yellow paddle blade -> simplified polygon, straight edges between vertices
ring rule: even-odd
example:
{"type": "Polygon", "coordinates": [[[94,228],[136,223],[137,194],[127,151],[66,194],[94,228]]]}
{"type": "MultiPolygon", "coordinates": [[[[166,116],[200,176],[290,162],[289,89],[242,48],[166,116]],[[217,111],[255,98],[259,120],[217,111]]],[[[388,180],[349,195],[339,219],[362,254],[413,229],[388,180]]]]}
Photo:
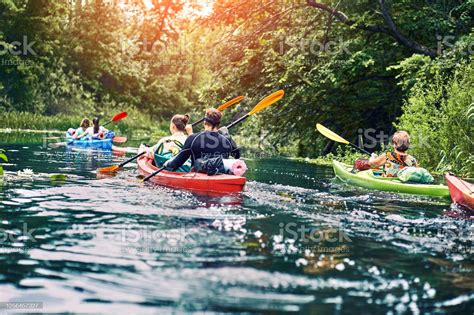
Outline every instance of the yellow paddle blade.
{"type": "Polygon", "coordinates": [[[346,140],[340,136],[322,125],[318,123],[316,126],[317,130],[326,137],[336,142],[342,143],[345,144],[349,144],[349,141],[346,140]]]}
{"type": "Polygon", "coordinates": [[[242,101],[245,97],[244,96],[240,96],[238,97],[233,99],[223,104],[217,108],[218,111],[222,111],[231,106],[242,101]]]}
{"type": "Polygon", "coordinates": [[[268,96],[258,103],[252,110],[248,115],[250,116],[255,114],[278,101],[283,97],[285,93],[282,89],[268,96]]]}
{"type": "Polygon", "coordinates": [[[104,173],[102,174],[109,173],[113,173],[119,170],[121,168],[118,166],[112,166],[108,167],[102,168],[97,169],[98,174],[99,173],[104,173]]]}

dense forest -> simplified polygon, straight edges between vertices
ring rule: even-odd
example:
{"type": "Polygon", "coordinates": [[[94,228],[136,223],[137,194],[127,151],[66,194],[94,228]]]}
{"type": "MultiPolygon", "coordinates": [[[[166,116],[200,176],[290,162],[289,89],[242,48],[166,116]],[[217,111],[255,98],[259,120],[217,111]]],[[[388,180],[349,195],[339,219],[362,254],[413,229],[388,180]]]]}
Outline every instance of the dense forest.
{"type": "Polygon", "coordinates": [[[474,175],[474,69],[473,65],[474,43],[473,21],[474,1],[448,0],[336,0],[213,0],[140,0],[116,1],[0,0],[0,103],[2,128],[37,126],[40,121],[49,122],[43,128],[62,127],[64,122],[77,124],[80,117],[98,115],[106,117],[125,109],[131,114],[124,128],[139,128],[152,130],[175,113],[201,114],[203,110],[239,95],[247,95],[247,100],[227,116],[226,120],[244,113],[264,96],[279,89],[286,90],[285,101],[243,125],[238,133],[244,145],[253,145],[273,153],[293,156],[314,157],[336,151],[336,146],[315,132],[315,124],[319,121],[354,142],[363,138],[369,150],[379,150],[396,129],[405,129],[412,135],[413,153],[424,166],[437,171],[455,170],[460,173],[474,175]]]}

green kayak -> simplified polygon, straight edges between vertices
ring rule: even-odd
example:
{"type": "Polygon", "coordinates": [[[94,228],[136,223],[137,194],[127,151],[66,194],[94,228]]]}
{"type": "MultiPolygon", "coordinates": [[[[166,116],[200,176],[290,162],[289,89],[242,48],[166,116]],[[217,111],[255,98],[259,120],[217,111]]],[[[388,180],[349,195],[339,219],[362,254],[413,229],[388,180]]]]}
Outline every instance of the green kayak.
{"type": "Polygon", "coordinates": [[[333,166],[336,176],[343,181],[353,185],[376,190],[403,193],[422,195],[441,197],[448,197],[450,196],[448,187],[444,185],[418,184],[404,183],[395,178],[390,178],[374,176],[372,170],[362,171],[355,173],[351,172],[354,167],[337,161],[333,161],[333,166]]]}

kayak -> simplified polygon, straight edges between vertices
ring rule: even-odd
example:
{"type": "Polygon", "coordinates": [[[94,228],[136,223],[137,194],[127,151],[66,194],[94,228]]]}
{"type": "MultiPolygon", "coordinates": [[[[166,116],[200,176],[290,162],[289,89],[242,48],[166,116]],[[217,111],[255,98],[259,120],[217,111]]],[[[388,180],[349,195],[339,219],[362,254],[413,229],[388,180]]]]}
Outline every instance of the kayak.
{"type": "Polygon", "coordinates": [[[337,161],[333,161],[333,166],[336,176],[343,181],[353,185],[376,190],[402,193],[431,196],[440,197],[449,197],[449,190],[447,186],[443,185],[421,184],[405,183],[395,178],[375,176],[371,170],[361,171],[356,173],[352,173],[353,166],[348,165],[337,161]]]}
{"type": "MultiPolygon", "coordinates": [[[[211,176],[205,174],[192,172],[188,173],[183,173],[166,171],[162,171],[150,179],[151,182],[164,186],[183,189],[200,192],[229,193],[237,193],[242,192],[246,182],[246,178],[233,175],[228,175],[226,174],[211,176]]],[[[141,156],[137,162],[139,171],[143,176],[147,176],[152,173],[159,169],[153,164],[153,159],[151,159],[146,156],[141,156]]]]}
{"type": "Polygon", "coordinates": [[[90,148],[95,148],[107,150],[111,150],[113,146],[113,140],[111,139],[105,139],[101,140],[97,139],[91,139],[79,140],[67,139],[67,144],[70,145],[79,147],[90,148]]]}
{"type": "Polygon", "coordinates": [[[97,148],[107,150],[112,150],[113,144],[113,140],[112,138],[100,139],[82,138],[84,139],[75,140],[70,134],[66,133],[66,140],[68,145],[69,145],[86,148],[97,148]]]}
{"type": "Polygon", "coordinates": [[[471,210],[474,210],[474,185],[459,178],[450,174],[445,174],[445,178],[448,185],[451,197],[453,202],[460,205],[465,207],[471,210]]]}

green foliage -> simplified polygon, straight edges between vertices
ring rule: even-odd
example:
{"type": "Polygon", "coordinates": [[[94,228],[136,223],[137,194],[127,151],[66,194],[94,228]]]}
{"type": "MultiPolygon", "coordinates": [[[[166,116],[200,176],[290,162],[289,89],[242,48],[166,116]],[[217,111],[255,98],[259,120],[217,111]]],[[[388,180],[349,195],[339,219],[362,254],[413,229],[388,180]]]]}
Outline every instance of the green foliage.
{"type": "MultiPolygon", "coordinates": [[[[401,129],[408,131],[411,135],[413,145],[410,151],[418,159],[422,166],[431,168],[441,172],[452,171],[458,174],[472,176],[474,172],[474,142],[473,106],[474,100],[474,67],[471,58],[455,66],[452,76],[440,67],[441,60],[425,61],[421,66],[417,66],[418,71],[409,71],[410,81],[416,81],[403,108],[404,112],[396,126],[401,129]],[[428,73],[432,74],[429,78],[425,75],[428,73]]],[[[407,62],[403,66],[408,67],[413,63],[407,62]]],[[[416,55],[413,59],[420,59],[416,55]]]]}
{"type": "MultiPolygon", "coordinates": [[[[328,13],[308,6],[306,2],[246,0],[216,0],[213,14],[194,18],[188,8],[198,6],[198,1],[152,1],[152,10],[144,10],[142,1],[130,1],[118,7],[115,1],[93,1],[81,2],[42,0],[0,0],[0,44],[11,49],[15,41],[22,42],[25,36],[33,43],[34,53],[16,55],[9,53],[0,56],[0,77],[0,128],[45,129],[66,129],[77,125],[82,118],[99,116],[104,120],[125,109],[130,116],[112,127],[126,134],[157,138],[168,134],[168,121],[173,114],[189,112],[197,117],[206,109],[238,95],[248,95],[247,101],[226,112],[225,123],[243,115],[265,96],[279,89],[287,91],[284,100],[260,113],[233,131],[242,146],[271,154],[312,157],[329,152],[328,140],[315,132],[315,123],[321,122],[353,142],[360,128],[394,133],[394,121],[403,114],[399,126],[407,129],[422,128],[423,134],[433,131],[427,139],[434,139],[437,133],[446,140],[447,127],[460,121],[472,125],[474,105],[461,86],[469,83],[467,52],[473,41],[474,1],[415,0],[387,1],[388,8],[401,33],[414,42],[441,52],[442,56],[434,58],[413,54],[413,50],[395,40],[381,15],[378,1],[327,0],[318,1],[342,11],[353,23],[350,27],[328,13]],[[365,31],[365,27],[380,28],[381,32],[365,31]],[[448,124],[440,116],[449,118],[448,124]]],[[[460,169],[453,161],[464,161],[464,172],[470,173],[469,147],[463,129],[456,127],[450,136],[458,141],[452,145],[443,140],[436,155],[433,144],[417,152],[428,167],[460,169]]]]}
{"type": "MultiPolygon", "coordinates": [[[[349,140],[355,140],[357,130],[370,128],[387,133],[394,133],[392,122],[401,114],[403,101],[413,84],[407,76],[405,85],[399,85],[399,68],[393,67],[408,61],[422,63],[430,58],[410,59],[414,52],[397,43],[394,38],[386,34],[357,30],[356,25],[386,26],[378,11],[378,1],[319,1],[336,7],[357,23],[350,28],[327,14],[312,8],[293,6],[286,2],[278,2],[271,6],[264,6],[260,0],[235,2],[235,10],[228,10],[234,1],[221,1],[226,3],[214,16],[240,30],[226,37],[226,42],[218,47],[218,52],[212,60],[213,70],[221,74],[207,86],[205,95],[213,98],[231,94],[236,95],[244,91],[252,97],[252,103],[272,91],[282,88],[287,92],[282,104],[262,114],[257,126],[248,124],[241,128],[252,130],[259,130],[259,134],[269,134],[265,137],[271,145],[266,147],[279,152],[295,154],[302,156],[317,156],[328,141],[315,133],[315,124],[319,122],[329,126],[349,140]]],[[[452,35],[448,43],[455,43],[455,48],[443,47],[448,55],[462,50],[456,47],[472,29],[472,19],[467,18],[472,11],[474,5],[451,1],[392,1],[389,6],[394,19],[403,34],[414,41],[434,49],[438,46],[436,35],[452,35]]]]}

